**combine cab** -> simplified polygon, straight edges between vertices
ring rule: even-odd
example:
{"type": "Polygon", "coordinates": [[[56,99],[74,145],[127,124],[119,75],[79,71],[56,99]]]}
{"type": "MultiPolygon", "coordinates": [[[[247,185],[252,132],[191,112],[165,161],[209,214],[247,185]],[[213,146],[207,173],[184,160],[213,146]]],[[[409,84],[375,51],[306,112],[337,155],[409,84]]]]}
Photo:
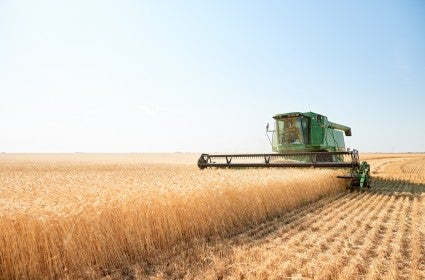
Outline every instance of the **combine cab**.
{"type": "Polygon", "coordinates": [[[348,175],[344,176],[339,176],[339,178],[350,180],[349,187],[370,187],[371,179],[369,173],[370,169],[369,165],[365,162],[360,163],[357,150],[348,151],[345,147],[344,138],[344,134],[351,137],[351,130],[349,127],[328,121],[326,116],[311,112],[304,113],[297,112],[275,115],[275,129],[270,131],[268,123],[266,130],[274,153],[266,154],[202,154],[198,161],[198,167],[202,169],[209,167],[224,168],[238,168],[301,167],[345,168],[350,170],[348,175]],[[270,141],[269,133],[273,133],[270,141]]]}

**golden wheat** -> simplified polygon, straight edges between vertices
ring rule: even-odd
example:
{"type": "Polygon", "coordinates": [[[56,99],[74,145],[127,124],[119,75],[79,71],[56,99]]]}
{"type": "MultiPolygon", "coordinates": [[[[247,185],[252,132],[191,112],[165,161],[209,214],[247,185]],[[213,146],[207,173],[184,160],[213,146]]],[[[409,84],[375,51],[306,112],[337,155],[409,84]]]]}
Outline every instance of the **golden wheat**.
{"type": "MultiPolygon", "coordinates": [[[[368,191],[340,193],[308,206],[299,208],[295,211],[251,230],[249,235],[242,234],[234,237],[226,246],[221,245],[222,250],[218,253],[212,252],[204,252],[200,255],[210,255],[211,263],[204,266],[197,277],[212,279],[222,278],[231,279],[411,279],[425,279],[425,186],[423,162],[424,155],[400,155],[400,159],[392,155],[379,155],[379,158],[367,158],[373,167],[382,167],[376,172],[382,178],[374,178],[372,189],[368,191]],[[266,236],[261,236],[265,232],[269,232],[266,236]]],[[[163,271],[170,272],[169,268],[162,266],[163,271]]]]}
{"type": "Polygon", "coordinates": [[[139,155],[111,159],[103,155],[62,155],[54,156],[2,155],[0,159],[0,246],[2,254],[0,258],[0,278],[6,279],[29,278],[88,277],[102,271],[153,260],[179,244],[192,242],[197,239],[223,236],[241,231],[245,228],[266,221],[300,205],[343,189],[344,182],[335,178],[339,171],[306,169],[302,170],[257,169],[243,170],[199,170],[185,158],[183,164],[158,163],[164,160],[151,155],[154,163],[149,164],[139,155]]]}
{"type": "Polygon", "coordinates": [[[372,176],[377,177],[400,180],[408,181],[412,183],[420,184],[425,182],[425,156],[420,153],[416,154],[367,154],[362,156],[362,160],[366,160],[370,163],[372,172],[372,176]]]}

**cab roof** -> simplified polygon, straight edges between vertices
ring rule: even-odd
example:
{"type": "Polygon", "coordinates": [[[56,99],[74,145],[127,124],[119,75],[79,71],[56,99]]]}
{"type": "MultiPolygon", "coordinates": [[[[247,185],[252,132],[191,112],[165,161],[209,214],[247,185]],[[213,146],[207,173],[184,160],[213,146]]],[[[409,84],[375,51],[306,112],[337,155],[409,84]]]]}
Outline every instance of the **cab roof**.
{"type": "Polygon", "coordinates": [[[320,114],[312,112],[290,112],[286,113],[276,114],[276,115],[272,117],[275,119],[279,119],[287,117],[296,117],[301,116],[310,117],[315,117],[320,114]]]}

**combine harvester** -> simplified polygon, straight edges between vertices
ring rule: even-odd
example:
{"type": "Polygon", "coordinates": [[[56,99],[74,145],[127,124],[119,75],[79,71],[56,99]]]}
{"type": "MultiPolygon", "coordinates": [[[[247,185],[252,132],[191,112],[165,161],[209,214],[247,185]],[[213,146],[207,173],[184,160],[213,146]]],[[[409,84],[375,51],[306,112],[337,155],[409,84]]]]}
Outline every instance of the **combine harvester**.
{"type": "Polygon", "coordinates": [[[335,123],[328,121],[327,117],[316,113],[310,112],[303,113],[299,112],[278,114],[273,117],[275,120],[275,129],[270,131],[267,123],[266,131],[274,153],[266,154],[202,154],[198,161],[198,167],[202,169],[210,167],[223,168],[261,168],[304,167],[343,168],[349,169],[349,174],[341,176],[337,178],[348,179],[350,188],[362,188],[371,186],[370,167],[367,162],[359,162],[358,150],[350,150],[345,148],[343,132],[347,136],[351,136],[351,128],[335,123]],[[270,141],[269,133],[273,133],[270,141]]]}

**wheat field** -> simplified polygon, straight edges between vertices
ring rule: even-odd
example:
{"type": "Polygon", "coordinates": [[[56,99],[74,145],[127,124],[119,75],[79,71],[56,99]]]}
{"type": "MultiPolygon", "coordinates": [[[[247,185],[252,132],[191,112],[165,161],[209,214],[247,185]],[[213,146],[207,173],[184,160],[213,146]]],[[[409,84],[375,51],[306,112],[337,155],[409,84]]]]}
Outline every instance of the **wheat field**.
{"type": "Polygon", "coordinates": [[[12,155],[2,154],[0,158],[0,246],[2,253],[0,260],[0,278],[5,279],[37,279],[122,277],[125,271],[137,271],[138,278],[155,277],[149,270],[154,264],[159,265],[181,249],[185,251],[240,233],[298,207],[344,190],[344,182],[335,178],[342,171],[313,169],[303,170],[289,169],[197,170],[195,155],[90,155],[86,154],[52,155],[12,155]]]}
{"type": "Polygon", "coordinates": [[[312,169],[279,169],[199,170],[194,166],[198,155],[190,154],[58,154],[52,155],[0,154],[0,279],[268,279],[425,279],[425,154],[367,154],[361,156],[371,164],[373,178],[372,189],[364,191],[348,191],[343,180],[334,177],[347,171],[312,169]]]}

